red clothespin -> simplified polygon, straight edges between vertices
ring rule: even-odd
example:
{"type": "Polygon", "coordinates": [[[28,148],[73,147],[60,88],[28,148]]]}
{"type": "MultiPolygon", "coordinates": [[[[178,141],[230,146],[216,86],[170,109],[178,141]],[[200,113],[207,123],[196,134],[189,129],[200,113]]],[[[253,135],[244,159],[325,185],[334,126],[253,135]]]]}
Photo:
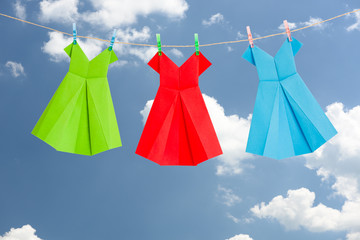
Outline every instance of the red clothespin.
{"type": "Polygon", "coordinates": [[[288,38],[290,42],[292,41],[291,34],[287,20],[284,20],[283,23],[284,23],[284,27],[285,27],[288,38]]]}
{"type": "Polygon", "coordinates": [[[255,47],[254,46],[253,40],[250,28],[248,25],[246,28],[247,30],[248,38],[251,48],[255,47]]]}

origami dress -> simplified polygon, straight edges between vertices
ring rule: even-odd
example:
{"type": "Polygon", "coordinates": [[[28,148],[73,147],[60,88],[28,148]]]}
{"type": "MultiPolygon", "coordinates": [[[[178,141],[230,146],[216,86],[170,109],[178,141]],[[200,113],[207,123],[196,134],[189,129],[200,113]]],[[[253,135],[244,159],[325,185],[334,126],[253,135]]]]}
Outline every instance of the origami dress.
{"type": "Polygon", "coordinates": [[[200,52],[198,56],[194,53],[180,68],[163,53],[160,57],[157,52],[148,64],[151,67],[160,74],[160,85],[136,150],[136,154],[144,157],[161,165],[195,165],[214,157],[223,154],[213,126],[198,84],[198,78],[211,64],[200,52]]]}
{"type": "Polygon", "coordinates": [[[61,83],[32,132],[33,134],[59,151],[87,155],[93,155],[114,148],[121,146],[121,141],[107,78],[108,65],[118,60],[115,53],[107,49],[90,61],[88,59],[78,44],[72,43],[63,50],[71,57],[69,71],[61,83]]]}
{"type": "Polygon", "coordinates": [[[260,80],[248,140],[246,151],[252,153],[277,159],[281,159],[303,154],[310,153],[314,151],[334,136],[337,132],[297,72],[295,64],[294,57],[302,45],[302,44],[293,37],[293,41],[286,40],[274,58],[256,46],[248,48],[242,57],[256,66],[260,80]]]}

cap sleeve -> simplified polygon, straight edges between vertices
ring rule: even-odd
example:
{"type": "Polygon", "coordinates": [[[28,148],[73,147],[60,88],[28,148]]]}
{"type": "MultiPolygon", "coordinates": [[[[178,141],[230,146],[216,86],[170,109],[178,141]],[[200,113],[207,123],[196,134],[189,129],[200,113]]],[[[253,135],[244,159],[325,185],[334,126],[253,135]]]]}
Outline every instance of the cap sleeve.
{"type": "Polygon", "coordinates": [[[73,44],[72,42],[71,44],[70,44],[65,48],[64,49],[64,50],[68,55],[70,58],[72,54],[73,44]]]}
{"type": "Polygon", "coordinates": [[[108,64],[111,64],[117,61],[118,59],[118,58],[113,50],[111,50],[111,52],[110,63],[108,64]]]}
{"type": "Polygon", "coordinates": [[[301,42],[294,38],[292,38],[291,44],[294,57],[295,56],[302,46],[303,44],[301,42]]]}
{"type": "Polygon", "coordinates": [[[213,64],[207,59],[205,57],[200,51],[199,53],[199,76],[209,67],[213,64]]]}
{"type": "Polygon", "coordinates": [[[242,56],[242,58],[243,58],[251,63],[251,64],[256,65],[255,62],[253,54],[253,52],[250,46],[246,49],[246,50],[242,56]]]}
{"type": "Polygon", "coordinates": [[[148,65],[152,68],[157,72],[160,73],[160,66],[159,61],[160,63],[160,57],[157,51],[156,53],[152,59],[148,62],[148,65]]]}

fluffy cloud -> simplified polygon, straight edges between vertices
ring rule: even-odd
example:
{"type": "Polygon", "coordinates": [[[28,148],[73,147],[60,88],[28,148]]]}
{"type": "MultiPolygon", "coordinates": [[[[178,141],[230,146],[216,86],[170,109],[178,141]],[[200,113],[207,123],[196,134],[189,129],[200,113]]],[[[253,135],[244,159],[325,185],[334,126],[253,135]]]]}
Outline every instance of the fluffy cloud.
{"type": "Polygon", "coordinates": [[[338,228],[338,223],[341,213],[337,210],[329,208],[321,204],[313,206],[315,198],[315,193],[311,192],[305,188],[294,190],[289,190],[286,199],[282,196],[277,196],[270,201],[267,205],[263,202],[259,205],[254,206],[251,210],[258,218],[272,218],[277,220],[288,230],[297,230],[302,226],[312,231],[320,231],[333,230],[338,228]]]}
{"type": "Polygon", "coordinates": [[[174,48],[169,51],[172,55],[173,55],[178,58],[180,58],[184,57],[183,53],[177,49],[175,48],[174,48]]]}
{"type": "Polygon", "coordinates": [[[13,77],[18,78],[16,77],[24,76],[26,75],[24,69],[24,68],[21,63],[17,63],[12,61],[8,61],[7,63],[6,61],[5,67],[7,67],[10,71],[13,77]]]}
{"type": "Polygon", "coordinates": [[[117,38],[119,41],[128,42],[134,42],[139,41],[143,42],[144,41],[148,41],[151,35],[150,27],[145,26],[139,31],[133,28],[128,27],[124,29],[121,29],[117,30],[117,38]]]}
{"type": "Polygon", "coordinates": [[[314,207],[315,193],[311,192],[305,188],[301,188],[296,190],[288,190],[287,197],[279,196],[274,197],[267,205],[263,202],[259,205],[254,206],[250,211],[257,217],[275,219],[288,230],[297,230],[301,227],[313,232],[334,231],[341,231],[345,230],[349,231],[353,234],[357,233],[360,229],[360,201],[346,201],[341,210],[330,208],[320,203],[314,207]]]}
{"type": "MultiPolygon", "coordinates": [[[[288,23],[290,30],[295,29],[298,27],[302,27],[307,26],[323,21],[323,19],[322,18],[318,18],[310,17],[308,21],[295,23],[296,22],[288,22],[288,23]]],[[[318,30],[322,30],[328,26],[328,24],[326,23],[322,23],[314,26],[312,27],[318,30]]],[[[284,31],[285,29],[285,27],[283,23],[277,27],[279,28],[277,29],[284,31]]]]}
{"type": "MultiPolygon", "coordinates": [[[[69,45],[72,41],[72,37],[64,36],[63,34],[56,32],[50,32],[49,35],[50,40],[47,42],[45,42],[42,48],[42,51],[50,56],[50,60],[56,62],[64,61],[68,61],[69,57],[64,51],[64,48],[69,45]]],[[[81,46],[84,52],[90,60],[100,53],[107,46],[104,42],[88,39],[84,40],[80,39],[76,39],[81,46]]]]}
{"type": "Polygon", "coordinates": [[[206,26],[210,26],[214,24],[220,23],[224,21],[224,16],[220,13],[219,13],[212,15],[208,20],[204,20],[202,21],[202,25],[206,26]]]}
{"type": "Polygon", "coordinates": [[[158,13],[165,15],[167,17],[176,19],[177,18],[183,18],[185,15],[185,13],[188,9],[188,3],[184,0],[138,0],[134,1],[122,0],[115,1],[111,0],[104,0],[100,1],[96,0],[91,0],[91,2],[95,11],[82,14],[82,19],[92,24],[101,25],[111,28],[118,26],[130,25],[131,24],[136,23],[138,16],[142,16],[145,17],[151,14],[158,13]]]}
{"type": "Polygon", "coordinates": [[[288,229],[293,230],[302,227],[311,231],[317,232],[328,231],[348,231],[347,240],[358,240],[360,236],[360,177],[359,173],[360,169],[360,106],[349,109],[345,109],[343,103],[334,103],[327,107],[327,115],[338,131],[338,134],[314,153],[305,156],[306,160],[306,166],[311,169],[316,169],[319,176],[325,181],[331,178],[335,180],[332,188],[336,194],[341,196],[346,200],[340,210],[327,207],[320,203],[314,207],[315,194],[307,189],[303,188],[295,190],[289,190],[287,197],[278,196],[272,199],[268,204],[262,203],[253,207],[251,210],[258,218],[270,218],[278,221],[288,229]]]}
{"type": "MultiPolygon", "coordinates": [[[[253,157],[253,155],[245,152],[248,133],[250,128],[251,116],[246,119],[245,118],[241,118],[237,115],[233,115],[227,116],[222,106],[218,104],[216,99],[203,94],[203,97],[211,118],[213,124],[222,148],[223,154],[218,157],[220,163],[217,167],[217,175],[227,175],[240,174],[246,165],[244,161],[253,157]]],[[[146,104],[143,110],[139,111],[143,118],[143,122],[145,123],[153,102],[153,100],[149,100],[146,104]]]]}
{"type": "Polygon", "coordinates": [[[46,22],[52,22],[50,21],[65,23],[73,22],[77,20],[79,16],[78,9],[79,0],[42,0],[40,3],[40,20],[46,22]],[[60,11],[58,10],[61,9],[60,11]]]}
{"type": "Polygon", "coordinates": [[[247,38],[247,35],[243,34],[240,30],[239,32],[238,30],[236,39],[238,40],[242,39],[247,38]]]}
{"type": "Polygon", "coordinates": [[[229,213],[228,213],[225,215],[235,223],[239,223],[240,221],[240,219],[236,218],[236,217],[229,213]]]}
{"type": "Polygon", "coordinates": [[[342,103],[335,103],[328,106],[326,114],[337,130],[338,134],[326,144],[321,147],[314,154],[306,155],[306,166],[311,169],[316,169],[319,176],[326,180],[330,177],[334,177],[336,181],[333,187],[337,194],[341,195],[350,200],[353,200],[359,198],[360,188],[359,190],[360,178],[360,125],[360,106],[357,106],[351,109],[346,109],[342,103]]]}
{"type": "Polygon", "coordinates": [[[218,187],[218,191],[220,198],[221,196],[222,202],[222,203],[229,207],[233,206],[238,203],[241,202],[241,198],[235,194],[234,194],[233,190],[229,189],[226,188],[219,185],[218,187]]]}
{"type": "Polygon", "coordinates": [[[354,14],[350,15],[351,17],[355,18],[355,23],[346,28],[347,31],[359,30],[360,32],[360,12],[355,12],[354,14]]]}
{"type": "Polygon", "coordinates": [[[147,102],[143,110],[140,111],[140,113],[142,116],[142,121],[144,125],[145,125],[147,118],[149,114],[154,101],[155,100],[151,100],[147,101],[147,102]]]}
{"type": "MultiPolygon", "coordinates": [[[[117,52],[119,56],[133,56],[141,60],[146,63],[150,60],[157,51],[157,49],[153,47],[138,47],[127,45],[116,44],[113,50],[117,52]]],[[[137,30],[133,28],[128,27],[124,29],[119,29],[117,32],[117,41],[126,42],[145,42],[149,40],[151,36],[151,32],[149,27],[145,26],[141,30],[137,30]]]]}
{"type": "Polygon", "coordinates": [[[228,239],[225,240],[254,240],[248,235],[242,234],[238,234],[240,235],[237,235],[228,239]]]}
{"type": "MultiPolygon", "coordinates": [[[[288,22],[288,25],[290,29],[295,29],[297,26],[297,24],[293,22],[288,22]]],[[[278,28],[279,30],[283,30],[284,32],[285,28],[284,23],[282,23],[278,28]]]]}
{"type": "MultiPolygon", "coordinates": [[[[310,17],[308,21],[302,22],[301,25],[307,26],[323,21],[323,19],[322,18],[318,18],[310,17]]],[[[328,26],[327,25],[326,23],[322,23],[320,24],[316,25],[313,27],[320,30],[323,29],[328,26]]]]}
{"type": "Polygon", "coordinates": [[[17,17],[21,19],[26,19],[26,9],[24,5],[22,4],[21,0],[16,0],[13,6],[15,13],[16,17],[17,17]]]}
{"type": "Polygon", "coordinates": [[[203,94],[204,99],[221,145],[224,154],[219,156],[220,163],[217,167],[217,175],[227,175],[240,174],[246,164],[243,162],[246,160],[254,157],[254,155],[245,152],[247,141],[247,137],[249,132],[251,120],[251,114],[246,118],[242,118],[237,115],[225,115],[225,111],[223,107],[219,104],[218,104],[216,99],[203,94]]]}
{"type": "Polygon", "coordinates": [[[35,235],[36,230],[29,225],[24,225],[23,227],[19,228],[11,228],[9,232],[6,233],[2,236],[0,236],[0,240],[41,240],[39,237],[35,235]]]}

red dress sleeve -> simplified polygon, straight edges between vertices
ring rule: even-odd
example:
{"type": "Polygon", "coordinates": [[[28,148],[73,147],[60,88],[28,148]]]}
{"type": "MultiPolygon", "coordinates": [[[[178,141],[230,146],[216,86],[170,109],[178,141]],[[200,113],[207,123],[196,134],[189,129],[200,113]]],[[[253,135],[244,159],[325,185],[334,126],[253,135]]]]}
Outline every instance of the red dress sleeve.
{"type": "Polygon", "coordinates": [[[199,53],[199,76],[209,67],[212,65],[210,61],[206,59],[202,53],[200,51],[199,53]]]}
{"type": "Polygon", "coordinates": [[[160,73],[160,57],[158,53],[158,51],[154,56],[148,63],[149,66],[153,68],[156,72],[160,73]]]}

